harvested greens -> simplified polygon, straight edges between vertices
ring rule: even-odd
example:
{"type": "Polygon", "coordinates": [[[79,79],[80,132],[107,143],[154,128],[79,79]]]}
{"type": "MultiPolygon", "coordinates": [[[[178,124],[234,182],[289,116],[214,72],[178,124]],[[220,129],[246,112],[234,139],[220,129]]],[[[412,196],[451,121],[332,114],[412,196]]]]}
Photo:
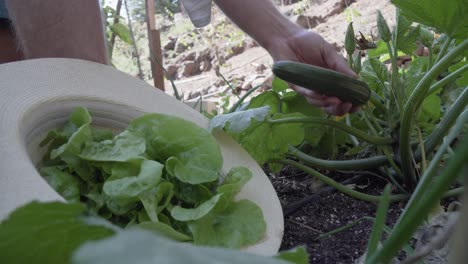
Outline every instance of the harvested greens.
{"type": "Polygon", "coordinates": [[[39,169],[42,176],[54,189],[68,201],[85,203],[89,210],[121,227],[140,226],[179,241],[191,241],[196,244],[234,248],[239,248],[256,243],[263,238],[266,226],[261,209],[249,200],[233,200],[242,187],[253,176],[246,167],[234,167],[226,175],[222,175],[221,170],[223,161],[220,149],[215,139],[209,132],[193,123],[180,118],[162,114],[147,114],[133,120],[123,132],[114,136],[111,131],[91,127],[92,118],[86,108],[76,108],[63,128],[51,131],[41,143],[41,146],[49,146],[39,169]]]}

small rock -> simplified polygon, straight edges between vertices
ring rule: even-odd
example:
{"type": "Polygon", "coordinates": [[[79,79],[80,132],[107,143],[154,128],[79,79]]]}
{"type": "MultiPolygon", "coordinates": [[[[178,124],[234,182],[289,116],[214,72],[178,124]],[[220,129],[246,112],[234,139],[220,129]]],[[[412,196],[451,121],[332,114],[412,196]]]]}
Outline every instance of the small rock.
{"type": "Polygon", "coordinates": [[[262,86],[266,86],[265,81],[265,77],[261,77],[259,78],[258,78],[253,81],[252,80],[251,86],[252,84],[252,87],[262,86]]]}
{"type": "Polygon", "coordinates": [[[176,43],[177,39],[175,38],[169,38],[169,40],[164,44],[163,48],[165,51],[174,50],[176,43]]]}
{"type": "Polygon", "coordinates": [[[182,62],[187,61],[195,61],[196,57],[196,53],[197,54],[195,51],[191,51],[193,52],[190,52],[182,56],[181,60],[182,62]]]}
{"type": "Polygon", "coordinates": [[[222,79],[218,79],[214,84],[215,87],[220,87],[226,85],[225,81],[222,79]]]}
{"type": "Polygon", "coordinates": [[[210,61],[208,60],[204,60],[206,61],[201,61],[199,64],[199,71],[201,72],[205,72],[211,70],[211,68],[212,66],[210,61]]]}
{"type": "Polygon", "coordinates": [[[188,77],[192,76],[196,74],[198,70],[198,66],[195,62],[191,61],[187,61],[189,62],[185,62],[182,64],[183,70],[182,76],[188,77]]]}
{"type": "Polygon", "coordinates": [[[175,65],[168,65],[166,69],[168,77],[172,79],[172,80],[177,79],[177,77],[178,67],[175,65]]]}
{"type": "Polygon", "coordinates": [[[266,65],[262,63],[263,64],[260,64],[256,65],[256,72],[259,73],[263,73],[265,69],[266,71],[267,67],[266,65]]]}
{"type": "Polygon", "coordinates": [[[201,92],[199,91],[191,91],[189,94],[188,99],[193,99],[197,98],[201,96],[201,92]]]}
{"type": "Polygon", "coordinates": [[[319,24],[324,22],[324,20],[322,17],[314,16],[312,17],[304,15],[299,15],[296,19],[296,23],[302,27],[308,29],[316,27],[319,24]]]}

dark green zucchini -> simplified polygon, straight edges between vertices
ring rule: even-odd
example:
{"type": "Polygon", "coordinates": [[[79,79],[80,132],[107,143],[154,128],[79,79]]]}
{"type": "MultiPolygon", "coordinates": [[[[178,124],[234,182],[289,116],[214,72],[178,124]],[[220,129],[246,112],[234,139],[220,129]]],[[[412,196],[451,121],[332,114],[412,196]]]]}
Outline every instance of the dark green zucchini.
{"type": "Polygon", "coordinates": [[[349,76],[330,70],[324,68],[302,63],[287,61],[277,61],[273,67],[273,73],[279,78],[285,81],[317,92],[324,95],[330,96],[334,96],[345,102],[350,102],[354,105],[360,105],[364,104],[369,100],[371,92],[367,84],[349,76]]]}

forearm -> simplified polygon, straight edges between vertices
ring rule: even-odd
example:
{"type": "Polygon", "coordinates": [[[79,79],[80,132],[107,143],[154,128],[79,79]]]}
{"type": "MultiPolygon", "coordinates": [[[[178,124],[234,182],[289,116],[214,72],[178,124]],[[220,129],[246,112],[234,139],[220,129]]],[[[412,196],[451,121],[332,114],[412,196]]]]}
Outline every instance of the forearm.
{"type": "Polygon", "coordinates": [[[268,50],[270,50],[271,46],[277,41],[283,40],[301,31],[301,28],[280,13],[271,0],[215,0],[215,2],[232,21],[253,38],[263,47],[268,50]]]}
{"type": "Polygon", "coordinates": [[[26,59],[50,57],[55,57],[76,58],[107,64],[107,54],[102,21],[98,0],[26,0],[22,1],[18,0],[7,0],[6,2],[9,15],[13,23],[16,36],[26,59]]]}

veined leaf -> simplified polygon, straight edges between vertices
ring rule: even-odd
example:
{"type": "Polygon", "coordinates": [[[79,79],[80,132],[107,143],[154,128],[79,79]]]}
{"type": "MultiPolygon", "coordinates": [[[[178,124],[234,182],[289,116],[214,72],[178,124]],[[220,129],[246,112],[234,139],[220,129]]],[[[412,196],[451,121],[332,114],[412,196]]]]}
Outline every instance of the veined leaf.
{"type": "Polygon", "coordinates": [[[444,0],[392,0],[391,2],[401,10],[401,14],[411,20],[437,29],[444,33],[446,33],[452,37],[463,39],[468,37],[468,12],[468,2],[465,0],[452,0],[448,1],[444,0]]]}
{"type": "Polygon", "coordinates": [[[277,77],[276,76],[273,80],[272,85],[272,90],[276,92],[277,93],[285,91],[289,88],[288,83],[282,80],[277,77]]]}

